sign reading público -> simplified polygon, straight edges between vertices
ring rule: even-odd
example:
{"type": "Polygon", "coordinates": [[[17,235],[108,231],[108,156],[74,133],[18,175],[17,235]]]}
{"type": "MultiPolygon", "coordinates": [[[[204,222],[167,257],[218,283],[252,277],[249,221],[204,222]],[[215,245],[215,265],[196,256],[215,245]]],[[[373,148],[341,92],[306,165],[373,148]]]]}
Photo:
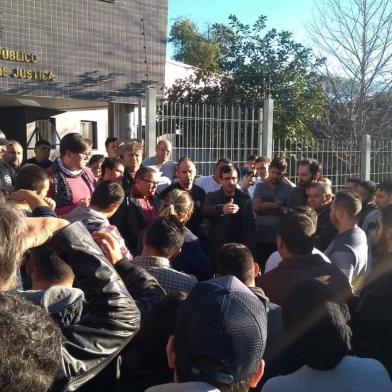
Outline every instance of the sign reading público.
{"type": "MultiPolygon", "coordinates": [[[[26,67],[21,66],[21,67],[10,68],[5,66],[0,66],[0,77],[8,77],[12,78],[21,79],[41,81],[48,81],[50,82],[55,80],[55,76],[52,71],[42,70],[37,70],[26,67]]],[[[38,58],[36,54],[22,51],[18,51],[7,49],[0,49],[0,59],[5,61],[22,63],[33,64],[37,63],[38,58]]]]}

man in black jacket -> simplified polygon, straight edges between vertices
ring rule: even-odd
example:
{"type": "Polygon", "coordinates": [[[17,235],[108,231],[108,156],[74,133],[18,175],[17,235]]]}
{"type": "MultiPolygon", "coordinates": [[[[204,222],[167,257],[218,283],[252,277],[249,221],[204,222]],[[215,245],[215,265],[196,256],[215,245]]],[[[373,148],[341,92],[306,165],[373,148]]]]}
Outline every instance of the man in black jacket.
{"type": "Polygon", "coordinates": [[[317,214],[317,225],[315,241],[315,245],[318,250],[323,251],[325,250],[337,234],[337,230],[332,224],[330,218],[330,208],[333,200],[332,189],[330,185],[325,182],[311,183],[307,189],[307,203],[317,214]]]}
{"type": "Polygon", "coordinates": [[[196,165],[188,158],[184,157],[179,160],[176,174],[178,178],[178,181],[174,182],[159,194],[159,199],[163,201],[172,190],[177,189],[188,192],[194,201],[194,208],[190,220],[186,223],[186,227],[194,234],[199,237],[200,235],[200,225],[202,221],[202,215],[201,210],[206,194],[203,189],[194,183],[196,176],[196,165]]]}
{"type": "MultiPolygon", "coordinates": [[[[67,221],[54,218],[23,218],[10,206],[3,203],[0,207],[0,273],[0,291],[9,291],[15,287],[17,270],[24,250],[43,244],[49,240],[48,246],[61,253],[74,272],[75,278],[75,286],[84,291],[86,301],[80,321],[63,330],[62,355],[62,376],[58,377],[55,383],[56,390],[67,391],[76,390],[99,373],[120,351],[130,340],[139,329],[140,321],[140,314],[134,301],[126,289],[122,280],[109,263],[86,229],[79,222],[69,225],[67,221]]],[[[45,368],[36,370],[45,374],[45,368]]],[[[12,367],[9,371],[18,371],[12,367]]],[[[12,324],[9,329],[12,333],[12,324]]]]}
{"type": "Polygon", "coordinates": [[[123,160],[125,168],[124,174],[122,180],[122,185],[125,192],[127,193],[134,184],[135,182],[135,175],[141,166],[143,154],[143,145],[137,142],[133,141],[125,144],[121,149],[121,159],[123,160]]]}
{"type": "Polygon", "coordinates": [[[320,164],[316,160],[312,159],[306,159],[299,162],[298,169],[298,182],[296,187],[292,191],[289,197],[287,204],[288,208],[292,209],[297,207],[306,205],[307,197],[306,190],[309,186],[312,183],[320,181],[322,168],[320,164]]]}
{"type": "Polygon", "coordinates": [[[221,184],[221,189],[217,191],[208,193],[206,196],[202,211],[203,216],[210,220],[210,228],[208,237],[210,254],[213,258],[217,250],[224,244],[228,242],[236,242],[246,244],[251,250],[253,247],[253,238],[255,234],[255,222],[251,204],[250,197],[242,192],[237,188],[238,178],[238,170],[231,164],[226,164],[220,168],[219,175],[219,180],[221,184]]]}

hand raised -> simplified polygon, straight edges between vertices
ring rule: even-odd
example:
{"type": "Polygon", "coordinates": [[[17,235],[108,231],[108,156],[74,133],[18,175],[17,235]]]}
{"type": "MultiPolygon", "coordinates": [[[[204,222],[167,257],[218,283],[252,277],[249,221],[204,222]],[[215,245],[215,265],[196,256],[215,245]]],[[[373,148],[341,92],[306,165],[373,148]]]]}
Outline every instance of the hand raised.
{"type": "Polygon", "coordinates": [[[234,204],[234,200],[231,198],[229,202],[223,205],[223,214],[234,214],[238,212],[239,208],[240,207],[236,204],[234,204]]]}
{"type": "Polygon", "coordinates": [[[114,265],[123,258],[120,245],[113,235],[107,232],[94,232],[92,235],[95,241],[101,249],[111,264],[114,265]]]}

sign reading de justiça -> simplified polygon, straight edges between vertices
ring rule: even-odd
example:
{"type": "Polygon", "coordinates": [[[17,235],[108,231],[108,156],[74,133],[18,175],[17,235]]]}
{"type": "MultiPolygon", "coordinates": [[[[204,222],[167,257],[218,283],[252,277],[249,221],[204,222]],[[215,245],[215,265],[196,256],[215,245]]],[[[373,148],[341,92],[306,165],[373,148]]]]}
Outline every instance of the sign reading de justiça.
{"type": "MultiPolygon", "coordinates": [[[[50,82],[55,80],[55,76],[52,71],[42,70],[35,70],[29,67],[19,67],[11,68],[4,66],[0,66],[0,77],[8,77],[20,79],[43,81],[48,81],[50,82]]],[[[35,53],[31,53],[22,51],[18,51],[7,49],[0,49],[0,60],[23,63],[32,64],[38,63],[37,62],[38,57],[35,53]]]]}

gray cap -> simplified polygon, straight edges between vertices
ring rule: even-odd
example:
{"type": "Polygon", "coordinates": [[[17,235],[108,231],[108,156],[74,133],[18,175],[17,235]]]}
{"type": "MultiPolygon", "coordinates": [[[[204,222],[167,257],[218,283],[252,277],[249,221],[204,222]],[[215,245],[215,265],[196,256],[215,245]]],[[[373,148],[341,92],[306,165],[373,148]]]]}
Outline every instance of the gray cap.
{"type": "Polygon", "coordinates": [[[0,146],[3,146],[9,144],[9,142],[6,137],[6,136],[2,130],[0,130],[0,146]]]}

